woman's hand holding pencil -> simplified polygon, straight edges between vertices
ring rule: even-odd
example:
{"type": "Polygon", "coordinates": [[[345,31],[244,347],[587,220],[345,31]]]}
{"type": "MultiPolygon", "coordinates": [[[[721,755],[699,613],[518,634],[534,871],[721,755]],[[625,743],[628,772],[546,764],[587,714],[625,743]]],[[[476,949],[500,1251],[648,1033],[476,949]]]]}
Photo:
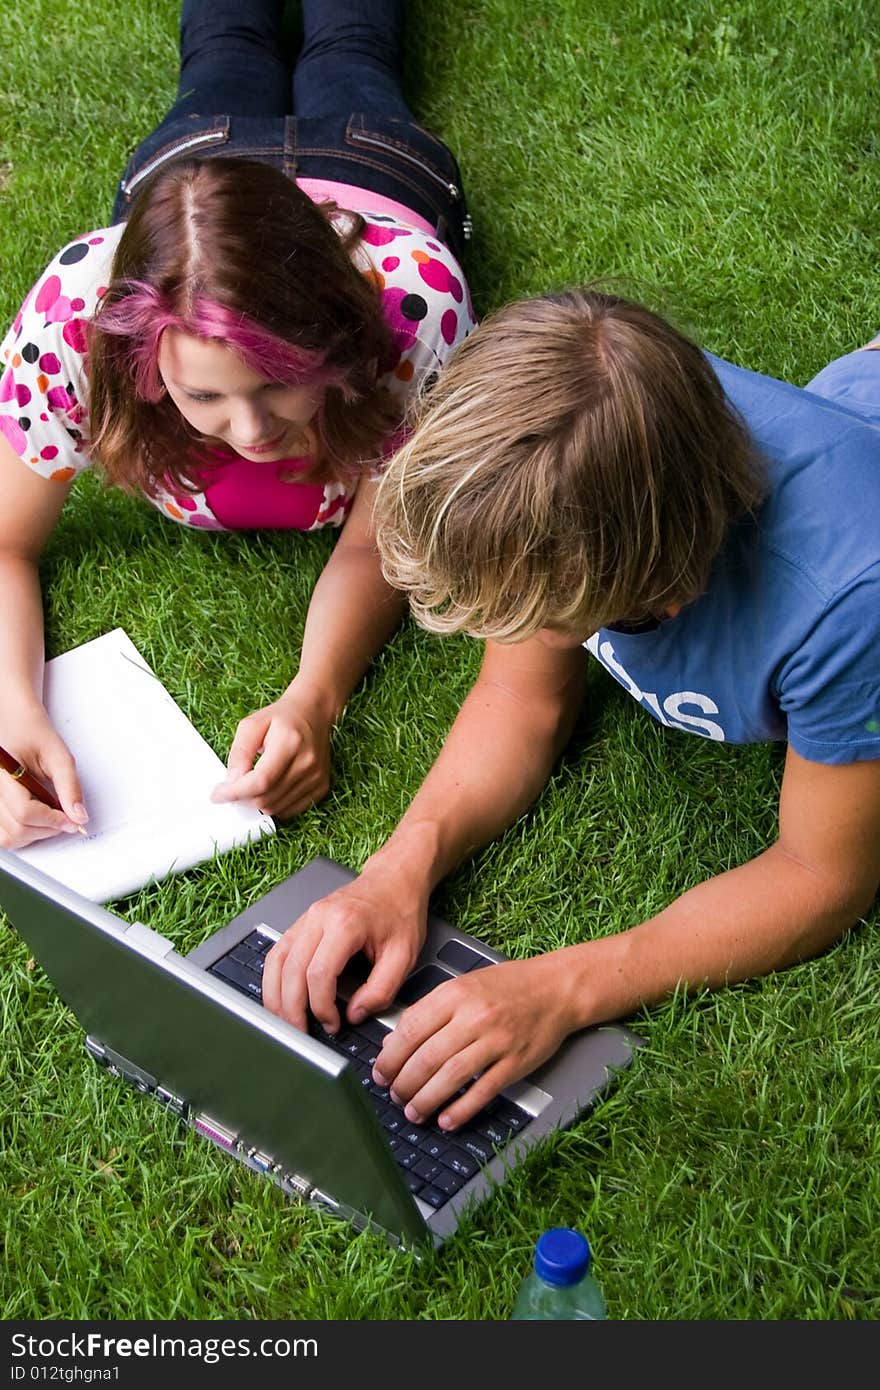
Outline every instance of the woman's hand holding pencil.
{"type": "Polygon", "coordinates": [[[11,730],[4,725],[4,735],[16,749],[22,749],[21,757],[0,746],[0,846],[12,850],[61,833],[84,835],[88,816],[84,806],[75,763],[70,751],[43,713],[36,728],[31,722],[26,731],[11,730]]]}

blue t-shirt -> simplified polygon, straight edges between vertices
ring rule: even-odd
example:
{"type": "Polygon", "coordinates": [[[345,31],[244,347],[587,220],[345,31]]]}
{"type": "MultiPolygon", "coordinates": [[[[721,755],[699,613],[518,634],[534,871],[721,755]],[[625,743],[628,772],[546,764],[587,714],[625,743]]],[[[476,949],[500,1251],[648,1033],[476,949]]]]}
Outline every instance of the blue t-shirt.
{"type": "Polygon", "coordinates": [[[880,350],[855,352],[828,367],[805,390],[709,357],[729,399],[744,419],[768,468],[769,494],[755,517],[733,524],[702,596],[651,630],[631,633],[603,627],[584,644],[661,723],[719,741],[742,743],[784,739],[805,759],[829,765],[880,758],[880,350]]]}

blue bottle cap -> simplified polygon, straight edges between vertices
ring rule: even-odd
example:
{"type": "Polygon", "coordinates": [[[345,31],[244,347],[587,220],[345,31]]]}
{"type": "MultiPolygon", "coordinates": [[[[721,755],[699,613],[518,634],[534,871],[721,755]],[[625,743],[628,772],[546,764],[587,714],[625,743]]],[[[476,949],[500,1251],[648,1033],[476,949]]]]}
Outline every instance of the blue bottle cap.
{"type": "Polygon", "coordinates": [[[540,1236],[535,1247],[534,1268],[539,1277],[553,1286],[566,1287],[578,1282],[589,1269],[591,1254],[589,1243],[583,1235],[571,1228],[552,1228],[540,1236]]]}

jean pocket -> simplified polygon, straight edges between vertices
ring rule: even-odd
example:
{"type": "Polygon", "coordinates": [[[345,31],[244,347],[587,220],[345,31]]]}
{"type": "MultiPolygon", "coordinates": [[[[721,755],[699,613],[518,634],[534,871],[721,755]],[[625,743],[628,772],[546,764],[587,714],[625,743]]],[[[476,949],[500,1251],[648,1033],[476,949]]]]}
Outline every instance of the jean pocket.
{"type": "Polygon", "coordinates": [[[213,147],[227,143],[230,137],[228,117],[214,119],[209,127],[178,129],[178,133],[152,151],[147,144],[139,148],[130,161],[120,185],[120,193],[126,204],[131,203],[144,182],[168,163],[179,158],[197,156],[213,147]]]}
{"type": "Polygon", "coordinates": [[[346,142],[377,155],[388,156],[393,167],[397,161],[414,173],[421,174],[429,183],[441,188],[453,203],[462,202],[464,197],[457,164],[448,148],[427,131],[409,122],[396,123],[390,117],[379,130],[367,127],[363,116],[353,116],[346,129],[346,142]]]}

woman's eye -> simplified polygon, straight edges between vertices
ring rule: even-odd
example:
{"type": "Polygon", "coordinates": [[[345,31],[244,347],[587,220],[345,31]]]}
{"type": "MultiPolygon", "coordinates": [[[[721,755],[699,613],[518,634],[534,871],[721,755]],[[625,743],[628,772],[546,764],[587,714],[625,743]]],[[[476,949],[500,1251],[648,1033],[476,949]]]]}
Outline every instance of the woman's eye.
{"type": "Polygon", "coordinates": [[[208,403],[218,399],[216,393],[186,393],[189,400],[198,403],[208,403]]]}

